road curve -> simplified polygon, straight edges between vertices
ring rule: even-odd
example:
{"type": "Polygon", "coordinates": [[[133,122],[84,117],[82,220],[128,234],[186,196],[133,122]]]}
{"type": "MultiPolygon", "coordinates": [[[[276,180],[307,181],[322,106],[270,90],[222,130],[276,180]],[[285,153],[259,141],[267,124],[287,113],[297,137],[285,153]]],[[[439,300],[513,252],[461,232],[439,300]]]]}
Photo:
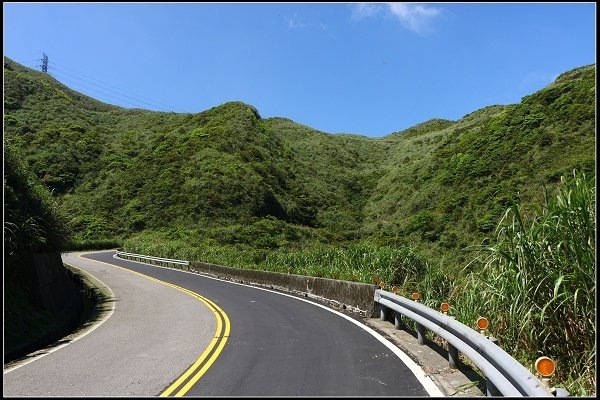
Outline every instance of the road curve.
{"type": "MultiPolygon", "coordinates": [[[[331,312],[327,308],[290,295],[283,295],[275,292],[206,277],[177,270],[112,259],[114,252],[99,252],[84,257],[111,263],[184,288],[213,301],[215,306],[224,311],[232,327],[226,345],[197,382],[185,390],[185,396],[443,396],[434,384],[420,372],[418,380],[414,373],[414,365],[409,367],[399,358],[397,348],[363,328],[364,324],[331,312]]],[[[172,374],[167,377],[164,370],[159,378],[150,383],[148,379],[135,378],[136,374],[146,376],[146,368],[158,375],[165,365],[162,358],[153,359],[153,362],[137,367],[132,357],[123,357],[121,346],[129,346],[126,338],[116,341],[104,342],[103,356],[118,364],[120,373],[108,373],[110,365],[105,362],[104,368],[97,368],[90,360],[90,356],[82,358],[70,356],[59,362],[49,362],[41,367],[26,369],[28,365],[4,375],[5,395],[16,394],[17,382],[28,379],[24,387],[39,387],[40,381],[52,381],[43,377],[45,371],[59,366],[66,368],[56,373],[59,376],[70,375],[71,378],[62,378],[63,391],[59,395],[159,395],[177,377],[172,374]],[[83,376],[100,383],[93,392],[82,393],[78,382],[83,376]],[[130,374],[127,375],[126,365],[131,365],[130,374]],[[138,389],[136,393],[124,389],[138,389]],[[107,390],[97,391],[105,385],[107,390]],[[8,380],[10,391],[6,391],[8,380]],[[129,386],[120,381],[130,382],[129,386]]],[[[208,326],[208,322],[214,324],[205,330],[204,342],[198,340],[198,329],[184,329],[187,332],[181,335],[181,329],[171,326],[178,331],[163,331],[158,344],[166,355],[173,355],[175,358],[186,359],[187,364],[177,369],[180,374],[198,358],[200,348],[207,346],[215,331],[215,316],[206,321],[207,313],[187,295],[188,307],[171,304],[171,318],[177,315],[177,322],[170,320],[172,326],[188,319],[187,314],[196,315],[199,325],[208,326]],[[180,341],[180,346],[191,346],[188,354],[178,349],[176,358],[171,346],[180,341]],[[171,345],[165,346],[163,342],[168,340],[171,345]]],[[[116,316],[121,302],[143,303],[137,293],[147,290],[139,288],[139,276],[101,263],[102,269],[107,269],[107,276],[96,275],[99,271],[89,271],[102,279],[122,296],[117,304],[116,316]],[[135,287],[123,290],[129,280],[135,287]],[[112,286],[123,280],[121,288],[112,286]],[[116,275],[112,279],[110,270],[116,275]]],[[[112,322],[127,329],[128,319],[115,320],[114,316],[95,331],[103,332],[102,327],[112,322]]],[[[138,354],[158,343],[145,341],[137,346],[138,354]]],[[[88,345],[84,338],[68,347],[74,347],[80,341],[83,348],[88,345]]],[[[138,310],[142,314],[129,318],[144,318],[148,311],[138,310]]],[[[137,339],[147,334],[138,327],[137,339]]],[[[156,298],[153,307],[159,306],[161,298],[156,298]]],[[[144,325],[144,329],[154,330],[152,325],[144,325]]]]}
{"type": "MultiPolygon", "coordinates": [[[[199,381],[185,394],[191,396],[415,396],[442,395],[435,385],[425,379],[426,389],[423,384],[393,351],[354,321],[342,317],[303,299],[257,288],[209,278],[172,269],[156,267],[118,259],[120,265],[191,290],[212,300],[227,314],[231,323],[231,331],[227,344],[216,361],[199,381]]],[[[113,258],[111,253],[98,253],[93,256],[107,260],[113,258]]]]}
{"type": "Polygon", "coordinates": [[[210,309],[197,299],[176,289],[104,263],[80,257],[76,254],[63,255],[64,262],[88,272],[111,289],[114,295],[114,300],[107,305],[114,305],[114,311],[97,327],[83,336],[71,337],[64,341],[67,345],[55,351],[49,348],[41,352],[42,357],[13,369],[5,369],[3,376],[3,396],[71,397],[86,396],[154,396],[160,393],[194,363],[208,345],[216,329],[216,321],[210,309]]]}

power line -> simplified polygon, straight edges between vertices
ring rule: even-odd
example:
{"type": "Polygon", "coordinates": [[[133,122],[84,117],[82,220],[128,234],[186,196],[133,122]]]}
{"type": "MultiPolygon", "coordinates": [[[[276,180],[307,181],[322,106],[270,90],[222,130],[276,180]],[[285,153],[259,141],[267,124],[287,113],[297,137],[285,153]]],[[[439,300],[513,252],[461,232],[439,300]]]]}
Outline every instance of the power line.
{"type": "Polygon", "coordinates": [[[66,74],[76,80],[86,82],[89,84],[100,88],[111,93],[118,95],[118,97],[112,95],[111,97],[119,99],[123,99],[124,96],[136,102],[135,104],[125,100],[127,103],[137,105],[135,106],[140,106],[140,102],[163,111],[169,111],[156,105],[118,92],[110,88],[100,85],[94,83],[86,79],[79,77],[61,69],[55,67],[51,65],[51,69],[55,71],[59,71],[63,74],[66,74]]]}
{"type": "MultiPolygon", "coordinates": [[[[158,103],[151,99],[146,98],[140,95],[126,90],[116,85],[105,82],[81,73],[70,68],[56,63],[52,61],[51,64],[63,70],[68,70],[82,78],[77,77],[78,79],[82,79],[87,78],[100,83],[105,86],[98,85],[107,89],[108,90],[112,90],[106,87],[106,86],[110,86],[116,88],[111,91],[120,91],[122,95],[140,102],[150,105],[163,111],[170,111],[166,109],[155,104],[158,103]],[[135,96],[134,98],[123,93],[128,93],[131,95],[135,96]],[[139,100],[144,99],[148,101],[139,100]],[[152,100],[152,103],[148,102],[152,100]]],[[[163,106],[168,108],[168,106],[161,104],[163,106]]],[[[66,73],[66,71],[62,71],[66,73]]]]}
{"type": "Polygon", "coordinates": [[[40,60],[32,60],[34,61],[20,62],[19,63],[27,67],[32,69],[40,67],[39,63],[33,64],[31,63],[36,62],[37,62],[40,60]]]}
{"type": "MultiPolygon", "coordinates": [[[[111,94],[101,92],[96,89],[91,88],[85,84],[83,84],[80,82],[75,82],[72,80],[63,76],[59,76],[63,74],[57,74],[55,71],[49,74],[59,80],[59,77],[61,81],[65,81],[70,83],[76,87],[78,86],[82,86],[86,88],[86,91],[113,98],[118,100],[121,102],[127,103],[135,107],[139,107],[139,103],[134,103],[130,101],[126,100],[121,97],[115,96],[111,94]]],[[[51,70],[54,70],[54,67],[50,67],[51,70]]]]}
{"type": "Polygon", "coordinates": [[[119,87],[109,83],[104,82],[94,78],[81,73],[74,70],[65,66],[57,64],[54,62],[51,63],[61,68],[67,69],[68,70],[76,74],[87,78],[106,85],[111,86],[120,90],[131,94],[135,94],[119,88],[119,87]]]}
{"type": "Polygon", "coordinates": [[[77,86],[83,86],[88,91],[99,94],[102,96],[107,96],[135,107],[144,108],[146,107],[139,104],[144,104],[165,112],[171,112],[169,110],[150,102],[142,100],[143,97],[112,84],[101,81],[83,74],[65,66],[59,65],[53,61],[49,61],[47,55],[43,52],[43,58],[27,61],[27,63],[40,62],[43,64],[30,67],[41,67],[43,72],[48,73],[52,76],[63,81],[66,81],[77,86]],[[86,77],[92,80],[104,84],[100,85],[82,77],[86,77]],[[102,91],[92,88],[89,85],[102,89],[102,91]],[[72,73],[65,71],[65,69],[73,72],[72,73]],[[123,93],[130,93],[132,96],[123,93]],[[107,85],[115,88],[114,90],[107,85]],[[69,76],[70,78],[66,77],[65,74],[69,76]],[[48,72],[49,68],[52,72],[48,72]],[[82,82],[88,83],[83,84],[82,82]],[[126,100],[126,98],[131,100],[126,100]]]}
{"type": "MultiPolygon", "coordinates": [[[[61,74],[65,74],[70,76],[74,79],[85,82],[89,84],[100,88],[111,93],[113,93],[121,97],[125,97],[135,101],[138,106],[140,102],[163,111],[168,112],[168,110],[163,109],[163,108],[151,103],[120,93],[114,90],[104,86],[96,84],[86,79],[79,77],[68,72],[63,70],[62,68],[58,68],[53,65],[50,65],[51,70],[55,71],[59,71],[61,74]]],[[[114,95],[110,97],[115,97],[114,95]]]]}

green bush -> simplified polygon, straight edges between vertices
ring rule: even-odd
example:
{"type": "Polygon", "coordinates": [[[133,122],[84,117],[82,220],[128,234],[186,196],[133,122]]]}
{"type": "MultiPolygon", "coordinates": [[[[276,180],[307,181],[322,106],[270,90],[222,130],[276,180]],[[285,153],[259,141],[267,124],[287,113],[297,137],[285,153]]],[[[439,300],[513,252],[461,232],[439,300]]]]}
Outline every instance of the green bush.
{"type": "Polygon", "coordinates": [[[19,161],[19,154],[5,141],[4,146],[4,249],[6,256],[22,252],[61,251],[71,236],[64,217],[48,191],[29,172],[19,161]]]}

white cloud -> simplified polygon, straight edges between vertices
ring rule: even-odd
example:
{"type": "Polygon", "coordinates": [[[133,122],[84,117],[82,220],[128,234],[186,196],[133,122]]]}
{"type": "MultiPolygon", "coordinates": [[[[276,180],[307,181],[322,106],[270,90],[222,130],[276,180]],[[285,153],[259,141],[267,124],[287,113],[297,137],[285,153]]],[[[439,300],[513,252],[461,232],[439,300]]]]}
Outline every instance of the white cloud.
{"type": "Polygon", "coordinates": [[[359,3],[351,6],[353,19],[359,19],[373,17],[379,15],[390,16],[394,17],[401,22],[404,27],[421,35],[428,33],[431,29],[431,23],[432,19],[439,15],[442,11],[441,9],[428,5],[412,3],[359,3]]]}
{"type": "Polygon", "coordinates": [[[352,19],[360,19],[370,17],[375,15],[381,11],[381,5],[377,4],[369,3],[359,3],[351,6],[352,14],[352,19]]]}
{"type": "Polygon", "coordinates": [[[418,4],[406,3],[387,3],[392,14],[396,17],[409,29],[419,34],[423,34],[429,31],[430,27],[430,21],[435,17],[441,13],[440,9],[428,6],[418,4]]]}
{"type": "Polygon", "coordinates": [[[296,13],[294,16],[290,18],[289,17],[285,17],[285,19],[287,23],[289,29],[294,29],[303,28],[306,26],[299,19],[296,13]]]}

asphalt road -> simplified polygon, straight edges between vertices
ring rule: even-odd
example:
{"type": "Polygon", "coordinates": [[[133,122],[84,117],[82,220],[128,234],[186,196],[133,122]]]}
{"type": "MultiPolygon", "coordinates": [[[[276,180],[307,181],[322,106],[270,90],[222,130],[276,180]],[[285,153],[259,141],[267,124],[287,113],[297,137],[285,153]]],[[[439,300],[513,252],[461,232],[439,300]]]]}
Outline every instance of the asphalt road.
{"type": "Polygon", "coordinates": [[[216,329],[216,322],[212,313],[196,299],[180,291],[138,275],[109,265],[70,255],[63,255],[63,261],[88,272],[110,287],[115,298],[106,304],[108,318],[87,335],[63,340],[64,346],[53,352],[58,346],[48,348],[41,352],[42,357],[3,374],[3,396],[152,396],[159,393],[186,370],[205,349],[216,329]]]}
{"type": "Polygon", "coordinates": [[[122,269],[88,261],[87,271],[101,279],[114,291],[117,298],[115,312],[99,327],[88,335],[53,353],[20,368],[4,374],[4,395],[60,395],[64,396],[159,395],[167,390],[169,395],[207,396],[440,396],[441,392],[413,365],[407,366],[399,356],[397,348],[352,318],[301,298],[176,270],[145,265],[129,261],[112,259],[113,252],[101,252],[85,256],[106,263],[114,264],[176,286],[168,286],[122,269]],[[188,376],[173,384],[175,379],[186,372],[188,376]]]}

